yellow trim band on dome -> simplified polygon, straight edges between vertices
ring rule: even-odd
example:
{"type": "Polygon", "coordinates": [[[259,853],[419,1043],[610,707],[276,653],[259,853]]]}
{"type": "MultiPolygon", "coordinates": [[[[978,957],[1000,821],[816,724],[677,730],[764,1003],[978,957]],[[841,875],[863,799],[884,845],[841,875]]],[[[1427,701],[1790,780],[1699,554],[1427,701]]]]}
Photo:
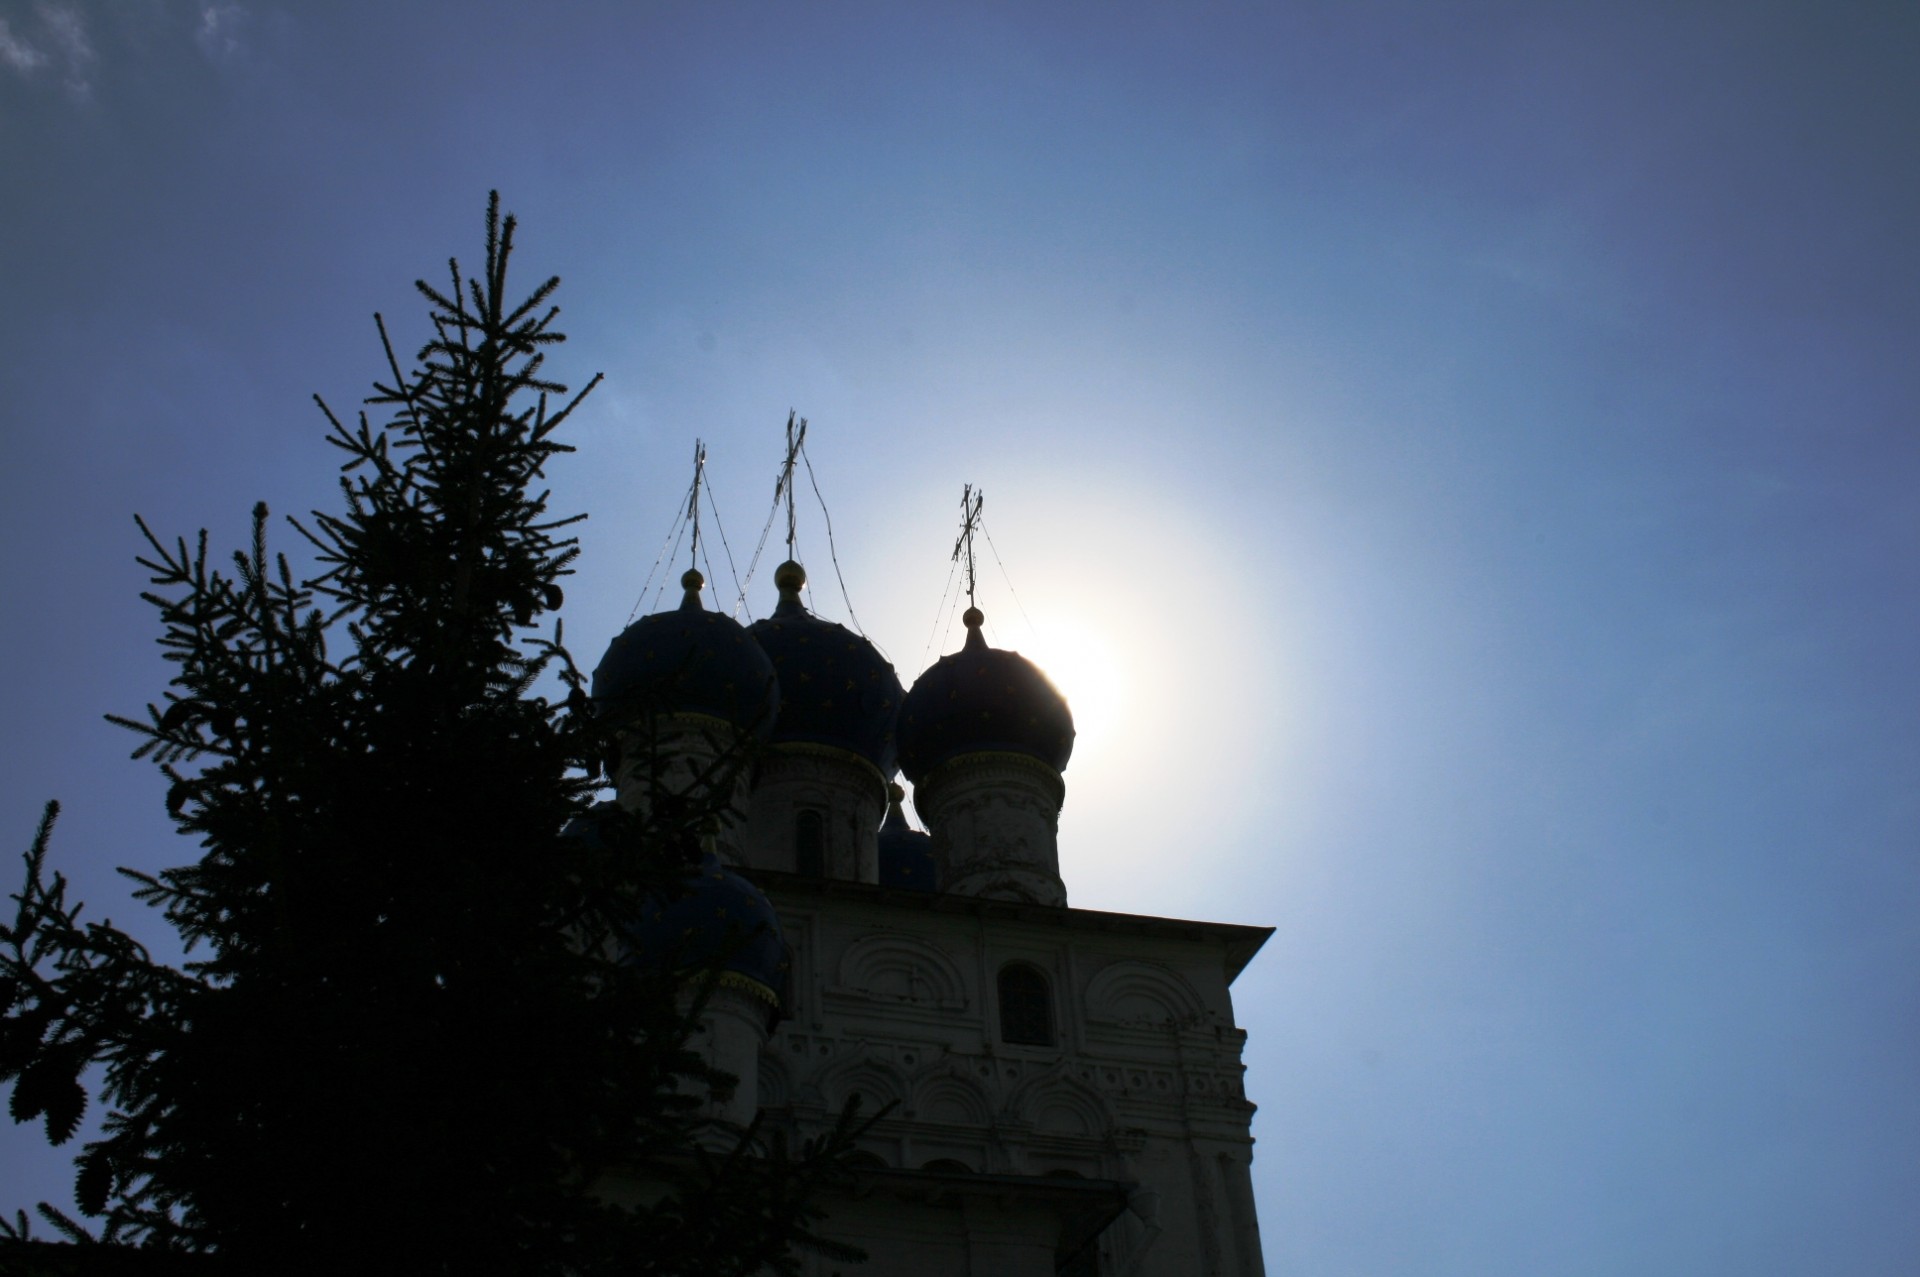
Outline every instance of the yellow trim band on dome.
{"type": "Polygon", "coordinates": [[[762,982],[742,973],[730,970],[721,970],[716,976],[715,987],[737,990],[775,1007],[779,1006],[780,998],[777,992],[762,982]]]}

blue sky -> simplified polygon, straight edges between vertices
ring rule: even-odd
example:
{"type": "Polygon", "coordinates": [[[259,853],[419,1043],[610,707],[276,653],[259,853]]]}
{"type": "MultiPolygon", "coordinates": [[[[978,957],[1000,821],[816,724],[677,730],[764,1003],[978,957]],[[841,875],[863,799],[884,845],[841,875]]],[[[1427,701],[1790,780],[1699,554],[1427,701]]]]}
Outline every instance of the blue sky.
{"type": "MultiPolygon", "coordinates": [[[[1919,614],[1920,18],[1910,6],[1775,4],[225,4],[0,2],[0,380],[4,428],[0,823],[23,851],[45,798],[67,804],[56,854],[104,913],[134,913],[109,868],[180,861],[155,778],[100,715],[137,709],[164,686],[129,515],[238,546],[252,500],[289,514],[330,503],[331,467],[311,393],[350,407],[381,368],[370,312],[419,341],[411,280],[475,257],[489,188],[523,219],[522,281],[563,275],[563,379],[609,378],[580,416],[555,503],[591,512],[566,626],[589,664],[633,608],[704,437],[716,501],[741,567],[766,513],[787,409],[801,411],[857,619],[909,678],[958,640],[938,623],[961,483],[984,487],[994,547],[980,596],[997,643],[1044,654],[1081,713],[1061,850],[1074,903],[1278,926],[1236,989],[1259,1139],[1254,1180],[1273,1274],[1900,1274],[1920,1245],[1920,674],[1911,655],[1919,614]]],[[[67,1195],[65,1156],[1,1129],[0,1205],[67,1195]]],[[[815,515],[800,538],[822,614],[845,617],[815,515]]],[[[747,605],[771,608],[764,566],[747,605]]]]}

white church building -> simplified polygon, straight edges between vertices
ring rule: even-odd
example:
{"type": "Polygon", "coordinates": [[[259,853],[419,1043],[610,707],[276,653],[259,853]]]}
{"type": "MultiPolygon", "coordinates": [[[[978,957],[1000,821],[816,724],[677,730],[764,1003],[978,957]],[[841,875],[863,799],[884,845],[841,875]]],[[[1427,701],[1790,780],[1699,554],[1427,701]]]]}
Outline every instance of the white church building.
{"type": "Polygon", "coordinates": [[[648,920],[664,933],[723,924],[757,929],[755,941],[733,954],[708,1012],[706,1050],[741,1081],[727,1114],[804,1137],[829,1130],[850,1095],[894,1107],[863,1137],[857,1188],[827,1202],[823,1233],[867,1250],[867,1265],[818,1264],[877,1277],[1254,1277],[1264,1271],[1249,1172],[1254,1140],[1229,987],[1271,929],[1071,908],[1059,870],[1057,831],[1074,731],[1068,705],[1040,670],[1016,653],[987,646],[978,609],[967,609],[965,643],[903,689],[892,667],[863,636],[811,614],[800,600],[805,572],[790,560],[775,572],[780,601],[771,616],[746,627],[700,604],[701,576],[688,572],[682,607],[640,618],[615,639],[593,677],[595,702],[631,735],[618,778],[618,802],[634,807],[659,790],[663,754],[671,783],[693,784],[738,737],[760,737],[752,772],[734,778],[736,822],[719,833],[699,889],[648,920]],[[895,774],[908,780],[924,832],[909,826],[895,774]]]}

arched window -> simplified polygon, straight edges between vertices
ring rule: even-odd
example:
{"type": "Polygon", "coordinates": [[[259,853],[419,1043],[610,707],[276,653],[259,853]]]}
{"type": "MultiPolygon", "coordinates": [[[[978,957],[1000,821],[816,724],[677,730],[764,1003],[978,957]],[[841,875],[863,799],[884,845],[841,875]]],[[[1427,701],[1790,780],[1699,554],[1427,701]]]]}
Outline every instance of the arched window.
{"type": "Polygon", "coordinates": [[[825,837],[825,822],[822,813],[813,809],[803,809],[796,815],[795,834],[796,871],[803,875],[823,878],[826,874],[825,837]]]}
{"type": "Polygon", "coordinates": [[[1006,1043],[1045,1046],[1054,1045],[1053,1007],[1049,984],[1045,975],[1033,966],[1023,963],[1012,963],[1001,969],[998,979],[998,994],[1002,1040],[1006,1043]]]}

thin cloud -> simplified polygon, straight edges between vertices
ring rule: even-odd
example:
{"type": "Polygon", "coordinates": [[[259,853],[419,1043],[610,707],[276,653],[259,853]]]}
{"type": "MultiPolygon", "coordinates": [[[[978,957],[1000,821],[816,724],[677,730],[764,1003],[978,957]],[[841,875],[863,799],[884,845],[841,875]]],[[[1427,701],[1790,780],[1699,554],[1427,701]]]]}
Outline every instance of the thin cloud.
{"type": "Polygon", "coordinates": [[[61,49],[69,62],[74,64],[91,63],[96,56],[86,32],[84,22],[76,8],[41,3],[37,8],[40,19],[61,49]]]}
{"type": "Polygon", "coordinates": [[[4,17],[0,17],[0,63],[24,75],[30,74],[48,61],[47,54],[15,35],[4,17]]]}
{"type": "Polygon", "coordinates": [[[203,61],[227,71],[247,69],[258,56],[259,14],[236,0],[152,0],[137,6],[123,0],[35,0],[30,11],[0,18],[0,76],[9,71],[50,90],[59,85],[75,102],[90,102],[104,69],[129,54],[137,58],[170,57],[180,51],[177,41],[190,35],[203,61]]]}
{"type": "Polygon", "coordinates": [[[77,96],[85,96],[90,92],[92,67],[96,56],[83,19],[77,10],[69,6],[43,2],[35,6],[37,26],[32,39],[15,31],[5,18],[0,18],[0,64],[25,77],[35,75],[57,63],[64,71],[62,78],[67,88],[77,96]]]}
{"type": "Polygon", "coordinates": [[[207,57],[215,61],[226,61],[242,56],[245,51],[241,33],[251,16],[242,5],[208,3],[201,7],[201,20],[195,36],[196,42],[207,57]]]}

